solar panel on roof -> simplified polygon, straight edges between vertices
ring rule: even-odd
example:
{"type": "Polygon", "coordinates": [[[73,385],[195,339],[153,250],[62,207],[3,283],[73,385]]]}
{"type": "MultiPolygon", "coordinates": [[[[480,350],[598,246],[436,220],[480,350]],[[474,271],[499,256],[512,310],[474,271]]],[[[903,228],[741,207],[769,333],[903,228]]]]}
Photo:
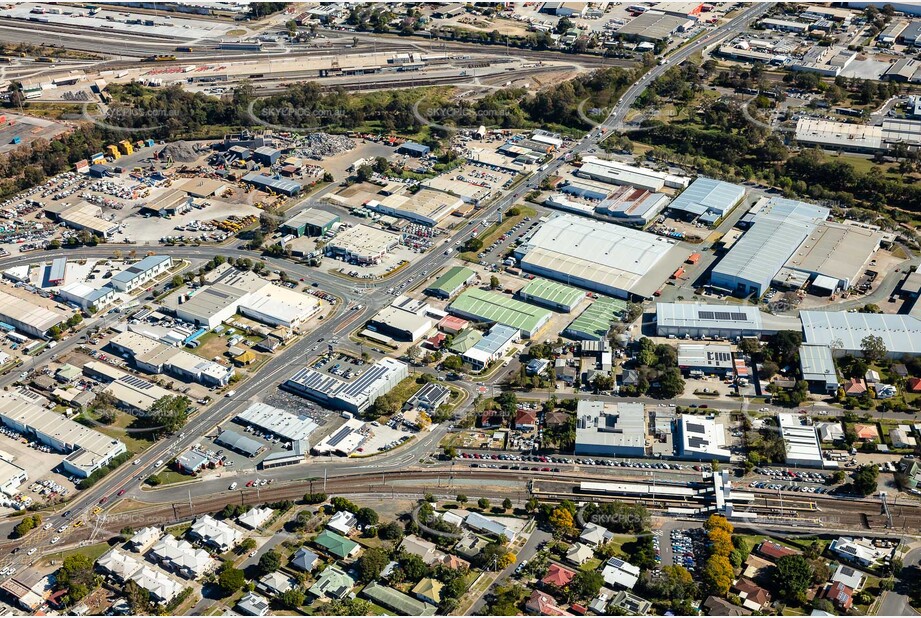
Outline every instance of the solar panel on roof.
{"type": "Polygon", "coordinates": [[[710,320],[714,319],[714,312],[710,311],[699,311],[698,314],[699,319],[704,320],[710,320]]]}
{"type": "Polygon", "coordinates": [[[727,320],[727,321],[732,319],[732,314],[729,312],[723,312],[719,311],[721,312],[714,312],[715,318],[721,320],[727,320]]]}
{"type": "Polygon", "coordinates": [[[328,446],[334,447],[338,445],[345,437],[351,433],[351,428],[347,427],[342,427],[328,442],[328,446]]]}
{"type": "Polygon", "coordinates": [[[687,423],[687,427],[690,432],[697,433],[703,433],[704,429],[703,425],[689,422],[687,423]]]}
{"type": "Polygon", "coordinates": [[[123,383],[133,387],[139,390],[147,390],[153,387],[153,384],[147,381],[132,375],[124,376],[118,380],[123,383]]]}
{"type": "Polygon", "coordinates": [[[747,321],[748,317],[745,313],[732,313],[731,315],[733,320],[740,321],[747,321]]]}
{"type": "Polygon", "coordinates": [[[612,566],[616,568],[621,568],[625,565],[624,561],[618,558],[614,557],[613,557],[608,560],[608,565],[612,566]]]}

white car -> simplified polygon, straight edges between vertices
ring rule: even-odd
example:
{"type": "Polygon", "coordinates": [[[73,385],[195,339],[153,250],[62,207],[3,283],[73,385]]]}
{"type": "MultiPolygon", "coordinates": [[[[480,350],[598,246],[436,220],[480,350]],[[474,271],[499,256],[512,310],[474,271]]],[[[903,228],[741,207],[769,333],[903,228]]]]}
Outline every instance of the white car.
{"type": "Polygon", "coordinates": [[[47,523],[43,526],[43,530],[49,530],[52,528],[52,524],[51,523],[47,523]]]}
{"type": "Polygon", "coordinates": [[[237,485],[238,485],[237,482],[233,482],[229,487],[229,490],[233,490],[236,489],[237,485]]]}
{"type": "Polygon", "coordinates": [[[65,524],[61,526],[57,529],[58,534],[59,533],[62,533],[66,531],[67,527],[67,525],[65,524]]]}
{"type": "Polygon", "coordinates": [[[53,537],[50,543],[53,545],[59,542],[61,537],[57,536],[56,536],[54,537],[53,537]]]}
{"type": "Polygon", "coordinates": [[[141,461],[140,459],[135,459],[132,465],[139,465],[141,461]]]}
{"type": "Polygon", "coordinates": [[[27,555],[31,556],[32,555],[37,551],[37,549],[33,547],[34,548],[29,549],[27,553],[27,555]]]}

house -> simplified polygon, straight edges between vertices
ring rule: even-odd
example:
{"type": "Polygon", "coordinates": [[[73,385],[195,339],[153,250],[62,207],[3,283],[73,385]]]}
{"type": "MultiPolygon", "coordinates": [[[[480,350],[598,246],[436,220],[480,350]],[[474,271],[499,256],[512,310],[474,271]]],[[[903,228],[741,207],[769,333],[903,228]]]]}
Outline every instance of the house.
{"type": "Polygon", "coordinates": [[[421,580],[412,590],[413,595],[418,599],[436,606],[440,604],[441,600],[441,591],[444,585],[443,583],[430,577],[426,577],[421,580]]]}
{"type": "Polygon", "coordinates": [[[528,613],[540,616],[571,616],[574,615],[558,606],[556,600],[551,596],[539,590],[534,590],[525,605],[525,609],[528,613]]]}
{"type": "Polygon", "coordinates": [[[921,378],[914,377],[909,379],[906,383],[906,387],[909,392],[916,393],[921,393],[921,378]]]}
{"type": "Polygon", "coordinates": [[[543,426],[548,427],[553,427],[567,424],[569,420],[570,415],[563,411],[555,410],[544,414],[543,426]]]}
{"type": "Polygon", "coordinates": [[[195,521],[188,533],[190,537],[223,552],[233,548],[241,539],[243,535],[241,531],[224,522],[215,519],[209,515],[205,515],[195,521]]]}
{"type": "Polygon", "coordinates": [[[520,430],[532,430],[536,429],[537,423],[537,412],[529,409],[518,409],[515,420],[515,429],[520,430]]]}
{"type": "Polygon", "coordinates": [[[880,376],[877,371],[869,368],[865,374],[865,380],[867,384],[875,384],[880,382],[880,376]]]}
{"type": "Polygon", "coordinates": [[[773,541],[765,540],[759,545],[757,547],[755,551],[759,554],[768,559],[775,562],[780,558],[787,555],[791,555],[799,553],[795,550],[781,545],[773,541]]]}
{"type": "Polygon", "coordinates": [[[130,554],[124,553],[115,548],[102,555],[96,562],[97,569],[103,571],[115,581],[119,583],[124,583],[129,577],[140,569],[142,565],[139,559],[130,554]]]}
{"type": "Polygon", "coordinates": [[[255,530],[266,524],[273,516],[274,510],[270,508],[264,508],[254,507],[242,515],[237,518],[237,522],[248,529],[255,530]]]}
{"type": "Polygon", "coordinates": [[[430,566],[443,560],[445,554],[437,549],[436,545],[415,535],[409,535],[402,540],[399,547],[403,552],[420,557],[426,565],[430,566]]]}
{"type": "Polygon", "coordinates": [[[360,546],[356,543],[334,532],[328,530],[324,530],[314,539],[314,544],[318,546],[336,558],[343,559],[356,557],[360,551],[360,546]]]}
{"type": "Polygon", "coordinates": [[[295,553],[291,559],[291,565],[301,571],[310,572],[315,569],[319,560],[319,556],[315,553],[301,546],[295,553]]]}
{"type": "Polygon", "coordinates": [[[513,542],[518,534],[514,530],[504,524],[475,512],[470,512],[465,519],[466,526],[478,532],[489,534],[496,537],[504,536],[508,542],[513,542]]]}
{"type": "Polygon", "coordinates": [[[128,548],[137,553],[145,553],[153,544],[159,540],[162,535],[161,529],[154,527],[146,527],[136,531],[128,542],[128,548]]]}
{"type": "Polygon", "coordinates": [[[839,582],[833,582],[825,591],[823,596],[834,604],[838,609],[845,610],[849,610],[853,604],[853,595],[854,591],[850,588],[839,582]]]}
{"type": "MultiPolygon", "coordinates": [[[[621,610],[626,614],[631,615],[648,615],[651,609],[652,603],[630,592],[622,590],[616,594],[610,602],[610,605],[621,610]]],[[[591,608],[595,601],[588,607],[600,615],[606,615],[605,611],[598,611],[591,608]]],[[[600,595],[596,599],[601,598],[600,595]]]]}
{"type": "Polygon", "coordinates": [[[866,581],[867,575],[847,565],[839,565],[831,577],[831,581],[840,583],[856,592],[862,588],[866,581]]]}
{"type": "Polygon", "coordinates": [[[489,542],[485,539],[481,538],[470,532],[465,532],[459,541],[454,546],[453,551],[464,558],[470,560],[476,557],[489,542]]]}
{"type": "Polygon", "coordinates": [[[743,606],[755,612],[761,612],[770,604],[771,596],[768,591],[749,580],[743,579],[739,579],[733,586],[731,590],[737,594],[742,601],[743,606]]]}
{"type": "Polygon", "coordinates": [[[430,616],[435,615],[437,608],[427,603],[422,602],[394,589],[373,581],[362,590],[361,594],[380,606],[392,611],[397,615],[408,616],[430,616]]]}
{"type": "Polygon", "coordinates": [[[614,587],[632,590],[638,581],[640,573],[640,569],[633,565],[616,557],[612,557],[605,563],[605,567],[602,571],[602,576],[607,584],[614,587]]]}
{"type": "Polygon", "coordinates": [[[878,442],[880,437],[878,430],[875,424],[866,424],[856,423],[854,426],[855,433],[858,439],[864,441],[874,441],[878,442]]]}
{"type": "Polygon", "coordinates": [[[893,448],[913,448],[917,446],[917,439],[911,435],[911,428],[907,425],[899,425],[898,427],[891,429],[889,435],[893,448]]]}
{"type": "Polygon", "coordinates": [[[629,387],[636,386],[639,381],[639,374],[637,370],[633,369],[625,369],[620,376],[620,385],[625,387],[629,387]]]}
{"type": "Polygon", "coordinates": [[[541,580],[542,584],[555,587],[561,589],[566,588],[575,576],[575,572],[567,568],[551,562],[546,574],[541,580]]]}
{"type": "Polygon", "coordinates": [[[193,580],[203,576],[217,566],[216,562],[205,549],[197,549],[188,542],[166,533],[153,547],[147,557],[158,564],[163,568],[187,579],[193,580]]]}
{"type": "Polygon", "coordinates": [[[703,606],[707,611],[707,614],[711,616],[748,616],[752,614],[750,610],[733,604],[723,599],[711,595],[704,601],[703,606]]]}
{"type": "Polygon", "coordinates": [[[140,588],[147,590],[150,596],[150,599],[160,604],[164,604],[168,603],[178,596],[183,589],[183,585],[163,572],[146,566],[145,566],[132,575],[130,579],[136,583],[140,588]]]}
{"type": "Polygon", "coordinates": [[[606,528],[593,522],[588,522],[585,525],[579,537],[580,541],[592,547],[596,547],[605,544],[613,538],[613,533],[606,528]]]}
{"type": "Polygon", "coordinates": [[[594,554],[593,548],[586,544],[578,542],[571,545],[567,551],[565,558],[567,562],[580,566],[592,558],[594,554]]]}
{"type": "Polygon", "coordinates": [[[867,567],[872,565],[894,551],[893,549],[887,549],[876,547],[867,539],[855,539],[847,537],[839,537],[831,542],[828,547],[828,550],[842,559],[867,567]]]}
{"type": "Polygon", "coordinates": [[[236,611],[243,615],[250,616],[266,616],[269,612],[269,601],[260,595],[250,591],[239,600],[235,607],[236,611]]]}
{"type": "Polygon", "coordinates": [[[441,561],[444,566],[452,570],[466,569],[470,569],[470,563],[466,560],[447,553],[441,561]]]}
{"type": "Polygon", "coordinates": [[[337,511],[332,517],[326,525],[326,528],[343,536],[347,536],[353,532],[358,523],[357,518],[351,513],[347,511],[337,511]]]}
{"type": "Polygon", "coordinates": [[[858,396],[867,392],[867,386],[865,380],[858,378],[849,378],[845,383],[845,395],[858,396]]]}
{"type": "Polygon", "coordinates": [[[297,585],[297,581],[292,578],[277,571],[267,574],[260,579],[256,586],[257,590],[265,594],[273,597],[281,594],[293,588],[297,585]]]}
{"type": "Polygon", "coordinates": [[[346,597],[351,591],[355,584],[355,580],[339,567],[334,565],[329,565],[322,573],[308,592],[312,595],[318,598],[341,599],[346,597]]]}

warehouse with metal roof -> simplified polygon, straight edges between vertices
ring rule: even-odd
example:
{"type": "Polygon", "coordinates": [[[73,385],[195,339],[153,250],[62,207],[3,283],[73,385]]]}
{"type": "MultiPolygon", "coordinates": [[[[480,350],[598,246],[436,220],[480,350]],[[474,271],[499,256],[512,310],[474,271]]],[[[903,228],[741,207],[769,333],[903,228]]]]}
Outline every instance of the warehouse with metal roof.
{"type": "Polygon", "coordinates": [[[574,172],[576,176],[610,184],[621,185],[627,185],[650,191],[660,191],[663,187],[678,188],[684,188],[688,186],[689,180],[684,177],[669,174],[650,169],[630,165],[616,161],[592,156],[587,156],[582,158],[582,165],[574,172]]]}
{"type": "Polygon", "coordinates": [[[657,41],[664,40],[677,31],[689,28],[695,24],[696,20],[674,15],[668,15],[657,11],[651,10],[643,13],[616,31],[617,35],[636,41],[657,41]]]}
{"type": "Polygon", "coordinates": [[[802,374],[804,380],[823,389],[831,394],[837,391],[839,384],[835,365],[831,349],[824,345],[803,344],[799,350],[799,355],[802,374]]]}
{"type": "Polygon", "coordinates": [[[619,321],[626,311],[626,301],[603,296],[597,299],[566,327],[562,335],[571,339],[580,340],[601,340],[606,337],[613,324],[619,321]]]}
{"type": "Polygon", "coordinates": [[[524,301],[560,312],[571,312],[585,297],[585,293],[578,289],[556,282],[541,278],[535,278],[517,293],[518,297],[524,301]]]}
{"type": "Polygon", "coordinates": [[[68,315],[56,309],[43,307],[13,295],[0,291],[0,320],[14,327],[21,332],[36,337],[44,337],[48,330],[66,320],[68,315]]]}
{"type": "Polygon", "coordinates": [[[842,311],[825,311],[811,310],[800,312],[804,341],[812,345],[823,345],[832,348],[836,355],[847,354],[862,354],[862,340],[870,335],[880,337],[890,358],[897,358],[906,355],[921,355],[921,321],[909,315],[895,314],[853,313],[842,311]]]}
{"type": "Polygon", "coordinates": [[[235,421],[241,424],[252,426],[288,441],[294,442],[305,440],[318,428],[318,423],[306,416],[300,416],[264,403],[258,402],[251,405],[235,417],[235,421]]]}
{"type": "Polygon", "coordinates": [[[804,424],[798,417],[788,413],[780,413],[777,418],[785,448],[785,463],[788,465],[815,468],[822,468],[824,463],[820,442],[814,426],[804,424]]]}
{"type": "Polygon", "coordinates": [[[576,414],[575,455],[582,455],[633,457],[643,457],[646,453],[647,429],[645,407],[643,403],[606,403],[602,401],[579,400],[576,414]]]}
{"type": "Polygon", "coordinates": [[[463,318],[480,322],[500,323],[520,330],[523,336],[531,337],[539,331],[552,317],[552,312],[523,302],[512,299],[500,293],[473,288],[465,291],[448,306],[448,311],[463,318]]]}
{"type": "Polygon", "coordinates": [[[357,379],[346,382],[330,374],[309,368],[305,368],[298,371],[284,383],[283,387],[295,393],[313,400],[327,407],[358,413],[363,412],[379,397],[388,392],[409,375],[408,366],[404,363],[388,357],[384,357],[368,368],[357,379]]]}
{"type": "Polygon", "coordinates": [[[223,446],[248,457],[252,457],[258,454],[264,447],[261,443],[232,430],[223,430],[215,439],[215,445],[223,446]]]}
{"type": "Polygon", "coordinates": [[[699,177],[676,198],[669,204],[669,210],[694,219],[704,219],[711,224],[723,217],[735,208],[743,199],[745,195],[745,190],[742,186],[704,177],[699,177]]]}
{"type": "Polygon", "coordinates": [[[259,172],[252,172],[243,176],[242,181],[253,186],[262,191],[278,193],[289,196],[293,196],[299,194],[302,188],[301,184],[295,181],[284,179],[277,176],[273,176],[265,175],[259,172]]]}
{"type": "Polygon", "coordinates": [[[288,234],[292,234],[299,237],[304,236],[321,236],[331,230],[336,224],[340,222],[340,217],[336,214],[315,208],[310,208],[295,215],[287,221],[281,227],[281,232],[288,234]]]}
{"type": "Polygon", "coordinates": [[[399,193],[387,196],[377,200],[371,200],[365,205],[370,209],[380,213],[406,219],[427,226],[435,226],[465,204],[462,198],[451,195],[445,192],[431,189],[422,189],[414,193],[406,194],[399,193]]]}
{"type": "Polygon", "coordinates": [[[687,302],[665,303],[661,302],[656,304],[656,332],[658,336],[691,337],[695,338],[716,336],[724,338],[747,337],[757,337],[774,334],[786,330],[800,331],[801,327],[799,319],[789,316],[777,316],[760,312],[757,307],[744,305],[726,304],[711,304],[687,302]]]}
{"type": "Polygon", "coordinates": [[[524,271],[611,296],[623,298],[636,297],[649,298],[687,258],[687,252],[668,239],[639,230],[568,214],[560,214],[543,223],[528,240],[515,249],[515,255],[524,271]]]}
{"type": "Polygon", "coordinates": [[[857,282],[881,244],[886,235],[879,230],[865,225],[844,223],[823,222],[814,228],[786,263],[784,267],[805,273],[814,278],[821,276],[829,278],[834,286],[829,292],[833,293],[838,289],[846,290],[857,282]]]}
{"type": "Polygon", "coordinates": [[[425,289],[425,293],[434,296],[446,299],[449,299],[458,293],[465,287],[473,282],[477,277],[476,272],[469,268],[459,266],[455,266],[448,269],[437,278],[430,286],[425,289]]]}
{"type": "Polygon", "coordinates": [[[807,238],[830,213],[829,209],[820,206],[783,198],[772,198],[766,207],[755,215],[752,226],[711,271],[711,284],[739,296],[753,295],[759,298],[767,291],[776,275],[807,238]]]}

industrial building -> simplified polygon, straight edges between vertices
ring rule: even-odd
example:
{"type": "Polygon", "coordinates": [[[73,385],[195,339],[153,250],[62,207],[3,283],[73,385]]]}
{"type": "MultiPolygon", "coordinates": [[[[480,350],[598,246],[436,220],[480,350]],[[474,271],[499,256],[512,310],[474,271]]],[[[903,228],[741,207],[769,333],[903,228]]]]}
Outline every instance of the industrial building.
{"type": "Polygon", "coordinates": [[[670,203],[669,210],[680,215],[711,225],[725,216],[737,206],[745,198],[745,189],[741,186],[700,176],[692,182],[681,194],[670,203]]]}
{"type": "Polygon", "coordinates": [[[576,412],[576,424],[575,455],[583,455],[628,457],[641,457],[646,454],[647,438],[647,429],[645,407],[642,403],[606,403],[602,401],[579,400],[576,412]]]}
{"type": "Polygon", "coordinates": [[[610,184],[631,186],[640,189],[651,191],[661,191],[664,187],[675,188],[684,188],[688,186],[689,180],[686,178],[626,164],[593,156],[587,156],[582,159],[582,164],[575,172],[576,176],[610,184]]]}
{"type": "Polygon", "coordinates": [[[321,236],[331,231],[340,221],[340,217],[336,214],[315,208],[311,208],[303,211],[292,217],[281,226],[282,233],[287,234],[291,234],[298,237],[307,236],[321,236]]]}
{"type": "Polygon", "coordinates": [[[799,352],[800,363],[803,379],[813,386],[827,393],[836,393],[839,385],[836,369],[831,348],[825,345],[815,345],[805,344],[800,347],[799,352]]]}
{"type": "Polygon", "coordinates": [[[570,313],[585,297],[585,293],[578,289],[556,282],[541,278],[535,278],[518,291],[517,295],[521,300],[559,312],[570,313]]]}
{"type": "Polygon", "coordinates": [[[469,268],[459,266],[455,266],[448,269],[437,278],[430,286],[425,289],[425,293],[434,296],[444,299],[450,299],[466,287],[475,281],[477,277],[476,272],[469,268]]]}
{"type": "Polygon", "coordinates": [[[776,316],[760,312],[756,306],[711,304],[687,302],[666,303],[658,302],[656,306],[656,334],[661,337],[697,338],[708,337],[719,337],[729,339],[740,337],[757,337],[769,335],[786,330],[800,330],[801,326],[797,318],[785,316],[776,316]]]}
{"type": "Polygon", "coordinates": [[[233,368],[202,358],[191,353],[131,331],[125,331],[114,336],[110,342],[111,347],[121,354],[127,354],[141,371],[156,374],[167,373],[186,381],[192,381],[211,386],[226,386],[233,374],[233,368]]]}
{"type": "Polygon", "coordinates": [[[256,428],[263,432],[272,434],[285,441],[292,442],[305,441],[318,428],[318,424],[307,416],[299,416],[261,402],[251,404],[246,410],[236,415],[234,420],[238,423],[256,428]]]}
{"type": "Polygon", "coordinates": [[[84,479],[105,466],[116,457],[126,451],[126,445],[120,441],[96,431],[25,399],[17,394],[9,392],[0,394],[0,420],[6,426],[26,436],[32,436],[38,441],[66,455],[61,464],[68,473],[84,479]]]}
{"type": "Polygon", "coordinates": [[[822,222],[813,229],[785,264],[785,268],[801,272],[809,276],[813,286],[832,294],[839,290],[846,290],[856,284],[865,271],[873,256],[880,247],[886,235],[877,229],[863,224],[822,222]]]}
{"type": "Polygon", "coordinates": [[[768,204],[755,215],[751,227],[743,236],[716,265],[711,272],[711,285],[725,290],[739,296],[753,295],[759,298],[768,290],[773,279],[802,244],[829,215],[829,209],[815,205],[783,198],[771,198],[768,204]]]}
{"type": "Polygon", "coordinates": [[[229,269],[212,284],[201,288],[177,305],[174,310],[177,317],[186,322],[212,329],[238,313],[274,327],[281,326],[292,329],[317,314],[321,308],[319,300],[314,296],[297,292],[270,282],[252,273],[229,269]]]}
{"type": "Polygon", "coordinates": [[[886,152],[896,144],[905,144],[914,149],[921,145],[921,121],[901,118],[884,118],[882,125],[872,125],[856,124],[802,117],[797,121],[796,140],[802,144],[816,146],[830,150],[863,153],[886,152]]]}
{"type": "Polygon", "coordinates": [[[96,361],[92,361],[83,366],[84,373],[107,384],[103,391],[111,395],[119,407],[133,414],[140,414],[148,412],[157,401],[172,394],[171,392],[146,380],[122,371],[107,364],[96,361]]]}
{"type": "Polygon", "coordinates": [[[87,202],[80,202],[74,205],[65,206],[57,214],[55,218],[74,230],[85,230],[96,236],[107,238],[113,234],[120,226],[116,223],[101,218],[102,209],[87,202]]]}
{"type": "Polygon", "coordinates": [[[14,496],[18,493],[19,487],[28,480],[28,474],[24,469],[13,463],[4,459],[0,459],[0,494],[10,497],[14,496]]]}
{"type": "Polygon", "coordinates": [[[425,156],[429,154],[431,150],[429,146],[424,145],[409,141],[407,141],[400,145],[397,150],[397,154],[404,154],[416,158],[425,156]]]}
{"type": "Polygon", "coordinates": [[[510,347],[520,339],[520,331],[515,328],[498,323],[493,325],[489,332],[478,341],[474,345],[461,355],[463,361],[470,364],[476,372],[485,369],[489,364],[498,360],[505,356],[510,347]]]}
{"type": "Polygon", "coordinates": [[[285,195],[290,197],[299,194],[302,189],[301,184],[295,181],[284,179],[276,175],[268,175],[258,172],[251,172],[242,178],[243,182],[251,185],[260,190],[270,193],[275,193],[285,195]]]}
{"type": "Polygon", "coordinates": [[[92,307],[97,311],[102,310],[114,301],[117,293],[115,289],[108,285],[96,288],[81,282],[74,282],[63,286],[57,290],[57,295],[65,302],[75,304],[86,311],[92,307]]]}
{"type": "Polygon", "coordinates": [[[455,299],[447,308],[450,313],[472,321],[503,324],[520,330],[522,335],[529,338],[535,335],[552,317],[552,312],[510,298],[498,292],[489,291],[472,288],[466,290],[455,299]]]}
{"type": "Polygon", "coordinates": [[[356,414],[364,411],[379,397],[388,392],[409,375],[407,365],[392,358],[384,357],[367,369],[356,379],[350,382],[346,382],[334,376],[308,368],[299,370],[283,384],[286,389],[331,408],[345,410],[356,414]]]}
{"type": "Polygon", "coordinates": [[[524,271],[608,295],[623,298],[637,297],[649,298],[686,259],[688,255],[668,239],[638,230],[567,214],[560,214],[543,223],[529,239],[515,249],[515,255],[524,271]]]}
{"type": "Polygon", "coordinates": [[[803,420],[793,414],[787,413],[780,413],[777,417],[781,433],[785,446],[785,463],[789,466],[795,466],[813,468],[821,468],[826,466],[822,455],[821,444],[813,425],[805,424],[803,420]]]}
{"type": "Polygon", "coordinates": [[[597,299],[574,320],[570,323],[562,333],[563,336],[576,340],[602,340],[606,338],[613,324],[620,321],[626,310],[626,302],[621,300],[602,296],[597,299]]]}
{"type": "Polygon", "coordinates": [[[800,60],[795,61],[791,66],[792,71],[811,72],[827,77],[837,77],[858,56],[856,52],[840,46],[823,46],[817,45],[808,50],[800,60]]]}
{"type": "Polygon", "coordinates": [[[726,445],[725,429],[723,425],[708,417],[684,414],[679,418],[676,425],[677,433],[675,441],[676,457],[684,459],[703,461],[729,461],[731,454],[726,445]]]}
{"type": "Polygon", "coordinates": [[[678,367],[687,374],[700,376],[707,375],[731,376],[734,371],[734,361],[731,346],[727,344],[717,344],[679,343],[677,349],[678,367]]]}
{"type": "Polygon", "coordinates": [[[403,341],[417,342],[433,329],[434,323],[429,317],[390,305],[378,312],[369,322],[369,327],[403,341]]]}
{"type": "Polygon", "coordinates": [[[424,188],[416,192],[407,194],[395,193],[382,198],[368,201],[364,206],[382,214],[394,216],[427,226],[435,226],[464,205],[464,200],[441,191],[424,188]]]}
{"type": "Polygon", "coordinates": [[[689,30],[696,24],[696,20],[691,18],[668,14],[654,10],[648,10],[635,18],[616,31],[617,35],[632,41],[648,41],[653,42],[667,39],[676,32],[689,30]]]}
{"type": "Polygon", "coordinates": [[[898,358],[904,355],[915,356],[921,354],[921,320],[909,315],[862,313],[853,312],[805,310],[800,313],[805,344],[830,347],[835,355],[853,354],[862,356],[862,342],[865,337],[872,335],[881,338],[890,358],[898,358]]]}
{"type": "Polygon", "coordinates": [[[326,246],[326,252],[332,255],[343,257],[349,260],[354,260],[361,264],[375,264],[380,262],[386,255],[400,244],[401,236],[397,234],[363,224],[359,224],[338,233],[326,246]]]}
{"type": "Polygon", "coordinates": [[[118,291],[130,294],[168,271],[172,266],[172,258],[167,255],[151,255],[133,264],[111,278],[109,284],[118,291]]]}
{"type": "Polygon", "coordinates": [[[652,192],[648,190],[634,188],[630,186],[623,186],[616,189],[596,206],[594,213],[612,218],[623,224],[644,227],[653,221],[669,204],[669,198],[666,194],[652,192]]]}
{"type": "Polygon", "coordinates": [[[235,431],[229,430],[222,430],[214,440],[215,444],[222,446],[247,457],[253,457],[258,454],[265,448],[263,444],[235,431]]]}
{"type": "Polygon", "coordinates": [[[56,309],[39,306],[19,297],[0,291],[0,321],[15,327],[17,331],[34,337],[43,338],[51,328],[66,321],[69,316],[63,312],[56,309]]]}

